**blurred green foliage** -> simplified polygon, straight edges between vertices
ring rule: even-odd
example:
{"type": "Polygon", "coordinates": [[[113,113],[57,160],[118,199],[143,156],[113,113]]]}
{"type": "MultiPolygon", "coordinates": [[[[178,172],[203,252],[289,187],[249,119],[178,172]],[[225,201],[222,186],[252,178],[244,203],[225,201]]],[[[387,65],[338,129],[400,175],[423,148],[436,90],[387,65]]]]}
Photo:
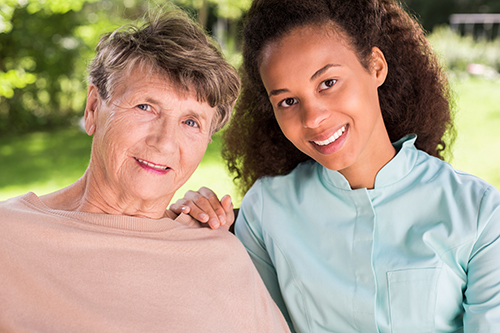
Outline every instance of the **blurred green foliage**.
{"type": "Polygon", "coordinates": [[[86,95],[86,86],[85,77],[86,63],[91,57],[93,48],[104,27],[109,26],[117,26],[125,21],[119,19],[111,21],[105,14],[108,6],[106,2],[97,2],[93,0],[77,0],[73,1],[55,0],[31,0],[17,1],[10,0],[1,5],[2,17],[0,36],[0,134],[24,132],[39,128],[47,128],[68,124],[82,114],[86,95]]]}
{"type": "MultiPolygon", "coordinates": [[[[75,126],[69,126],[68,128],[49,131],[38,131],[17,135],[5,135],[0,138],[0,161],[6,161],[6,163],[0,163],[0,201],[32,191],[40,195],[50,193],[67,186],[82,176],[88,165],[90,158],[92,138],[75,126]]],[[[224,194],[228,193],[232,195],[238,193],[220,157],[221,137],[219,132],[213,136],[213,140],[209,145],[199,167],[186,183],[176,194],[173,201],[182,197],[187,190],[208,186],[218,193],[224,194]]],[[[241,198],[236,195],[234,197],[239,205],[241,198]]]]}
{"type": "Polygon", "coordinates": [[[457,130],[457,140],[453,148],[453,154],[452,165],[457,169],[471,173],[485,180],[500,189],[500,174],[499,170],[500,158],[498,151],[500,140],[500,105],[500,80],[491,80],[478,76],[472,76],[467,78],[457,77],[451,80],[451,85],[457,105],[457,111],[454,122],[457,130]]]}
{"type": "MultiPolygon", "coordinates": [[[[140,19],[148,9],[166,6],[167,0],[148,1],[144,0],[0,0],[0,160],[7,163],[0,163],[0,200],[32,190],[40,194],[48,193],[74,182],[84,172],[89,159],[91,139],[74,127],[55,131],[46,131],[52,128],[77,122],[83,114],[86,95],[86,66],[93,56],[95,46],[101,34],[115,29],[134,20],[140,19]],[[24,135],[15,135],[22,132],[32,132],[24,135]]],[[[473,79],[467,70],[471,63],[484,65],[495,73],[500,71],[500,40],[489,42],[457,35],[446,26],[436,26],[429,39],[450,75],[459,105],[457,119],[458,138],[454,153],[453,164],[460,169],[477,174],[500,188],[500,179],[497,172],[500,161],[496,154],[492,154],[491,147],[498,143],[499,109],[498,91],[500,80],[473,79]]],[[[229,60],[236,66],[242,61],[239,51],[238,33],[241,28],[241,19],[252,0],[174,0],[176,4],[185,10],[219,40],[229,60]]],[[[416,13],[429,31],[437,24],[446,23],[450,14],[457,12],[500,12],[500,0],[404,0],[416,13]]],[[[196,189],[203,185],[209,186],[221,194],[236,193],[220,159],[220,137],[216,136],[208,149],[201,166],[177,195],[181,197],[186,189],[196,189]]]]}
{"type": "Polygon", "coordinates": [[[500,13],[500,0],[401,0],[414,15],[419,19],[423,26],[428,31],[432,31],[436,26],[449,23],[449,15],[457,13],[500,13]]]}
{"type": "MultiPolygon", "coordinates": [[[[237,67],[241,62],[238,33],[241,29],[241,20],[252,0],[39,0],[0,0],[0,135],[50,129],[78,122],[84,111],[86,95],[86,68],[94,53],[94,48],[101,34],[115,29],[133,20],[140,19],[148,11],[175,4],[186,11],[218,39],[229,61],[237,67]]],[[[431,38],[440,46],[443,62],[451,69],[463,69],[469,62],[484,63],[498,70],[499,48],[498,43],[482,45],[455,35],[451,32],[440,28],[431,38]]],[[[500,0],[403,0],[417,15],[428,29],[439,23],[447,22],[449,14],[463,11],[480,12],[500,11],[500,0]]]]}
{"type": "MultiPolygon", "coordinates": [[[[55,128],[77,122],[84,112],[86,94],[86,67],[92,56],[100,35],[143,17],[148,10],[155,11],[160,8],[172,6],[170,1],[124,0],[0,0],[0,135],[27,132],[35,130],[55,128]]],[[[176,0],[176,4],[195,17],[201,18],[202,12],[208,12],[204,24],[217,27],[214,32],[221,40],[232,40],[222,44],[233,50],[236,46],[234,42],[237,31],[238,19],[249,5],[250,0],[176,0]]],[[[229,59],[236,64],[240,59],[236,56],[229,59]]]]}
{"type": "Polygon", "coordinates": [[[8,194],[3,198],[19,194],[14,191],[19,188],[28,188],[24,191],[35,189],[39,192],[39,188],[50,187],[52,191],[68,185],[82,176],[89,162],[92,138],[75,127],[56,131],[44,131],[28,133],[21,135],[5,135],[0,138],[0,156],[2,161],[9,161],[1,164],[0,171],[0,191],[8,194]]]}
{"type": "Polygon", "coordinates": [[[471,64],[481,64],[489,67],[497,72],[500,72],[500,38],[491,41],[483,40],[476,40],[471,36],[461,36],[450,29],[446,24],[435,28],[433,33],[428,36],[429,41],[433,46],[442,64],[455,75],[463,75],[471,64]]]}
{"type": "MultiPolygon", "coordinates": [[[[41,195],[53,192],[74,182],[85,172],[90,156],[92,138],[77,128],[71,127],[63,130],[34,132],[20,135],[7,135],[0,138],[0,161],[6,161],[0,164],[0,201],[31,191],[41,195]]],[[[453,148],[453,157],[450,161],[455,168],[471,173],[482,178],[500,189],[500,174],[497,169],[500,164],[500,154],[494,152],[500,141],[500,96],[497,92],[500,88],[500,81],[493,81],[482,78],[469,77],[465,79],[455,77],[451,82],[458,108],[455,124],[458,134],[457,141],[453,148]]],[[[211,188],[219,195],[232,194],[235,207],[239,207],[242,198],[236,189],[220,155],[221,137],[218,132],[213,138],[213,142],[208,145],[207,151],[199,167],[184,186],[175,194],[173,202],[182,197],[187,190],[196,190],[203,186],[211,188]]]]}

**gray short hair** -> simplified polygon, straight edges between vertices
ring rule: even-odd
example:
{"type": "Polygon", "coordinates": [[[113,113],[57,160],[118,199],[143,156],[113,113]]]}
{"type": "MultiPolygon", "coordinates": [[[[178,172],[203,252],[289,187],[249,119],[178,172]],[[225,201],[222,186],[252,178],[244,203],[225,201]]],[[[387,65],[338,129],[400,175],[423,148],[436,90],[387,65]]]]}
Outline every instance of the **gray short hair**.
{"type": "Polygon", "coordinates": [[[216,42],[211,38],[195,23],[184,13],[178,10],[161,13],[149,18],[147,23],[140,27],[133,25],[128,25],[117,30],[103,35],[96,48],[96,55],[89,67],[89,83],[96,86],[100,95],[106,102],[110,99],[119,81],[130,69],[136,65],[147,67],[154,72],[166,75],[173,83],[176,89],[187,91],[195,89],[198,101],[206,102],[212,107],[216,107],[216,116],[211,126],[213,134],[219,130],[229,121],[232,109],[240,91],[240,80],[237,72],[224,58],[216,42]]]}

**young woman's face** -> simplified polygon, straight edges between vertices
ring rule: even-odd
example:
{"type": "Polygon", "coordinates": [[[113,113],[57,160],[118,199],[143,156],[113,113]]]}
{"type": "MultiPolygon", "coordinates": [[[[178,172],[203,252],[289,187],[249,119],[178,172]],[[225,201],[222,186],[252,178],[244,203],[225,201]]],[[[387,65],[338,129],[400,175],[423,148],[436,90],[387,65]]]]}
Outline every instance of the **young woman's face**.
{"type": "Polygon", "coordinates": [[[300,150],[327,168],[344,172],[356,165],[365,163],[378,164],[379,149],[392,149],[381,114],[377,89],[384,81],[387,73],[387,66],[384,56],[378,48],[374,48],[370,72],[363,67],[345,39],[330,29],[313,26],[296,29],[278,41],[270,44],[263,51],[260,73],[274,110],[276,118],[285,136],[300,150]]]}

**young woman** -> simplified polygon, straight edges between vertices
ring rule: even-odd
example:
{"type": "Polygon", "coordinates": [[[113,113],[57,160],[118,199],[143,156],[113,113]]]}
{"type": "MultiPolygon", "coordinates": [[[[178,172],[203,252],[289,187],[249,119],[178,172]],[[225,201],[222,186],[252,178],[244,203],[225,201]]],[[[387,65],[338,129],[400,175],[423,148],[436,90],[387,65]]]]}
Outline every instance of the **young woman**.
{"type": "MultiPolygon", "coordinates": [[[[471,175],[455,170],[441,159],[453,136],[447,81],[420,27],[398,4],[390,0],[255,0],[250,8],[244,34],[243,90],[232,121],[226,132],[224,156],[246,193],[235,226],[236,234],[246,247],[274,299],[288,319],[291,327],[299,332],[500,332],[500,194],[494,187],[471,175]]],[[[202,220],[231,211],[229,200],[225,197],[220,205],[209,189],[202,189],[199,194],[191,192],[174,209],[187,211],[202,220]]]]}

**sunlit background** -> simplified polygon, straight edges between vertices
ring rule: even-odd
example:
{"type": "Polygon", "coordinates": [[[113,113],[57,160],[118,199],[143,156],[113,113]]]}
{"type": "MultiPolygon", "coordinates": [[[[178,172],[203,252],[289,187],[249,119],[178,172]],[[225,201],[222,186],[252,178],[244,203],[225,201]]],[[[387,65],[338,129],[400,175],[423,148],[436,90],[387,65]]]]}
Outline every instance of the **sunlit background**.
{"type": "MultiPolygon", "coordinates": [[[[179,0],[170,2],[134,0],[0,0],[0,200],[32,191],[40,195],[54,191],[73,182],[83,174],[89,159],[91,140],[78,127],[85,106],[86,90],[86,68],[100,35],[130,22],[140,20],[147,11],[174,5],[181,7],[219,41],[228,60],[237,68],[240,63],[240,33],[244,16],[252,0],[179,0]]],[[[500,35],[500,0],[406,0],[403,5],[418,18],[428,33],[428,37],[448,72],[456,106],[456,125],[458,136],[451,155],[446,158],[457,168],[475,174],[500,188],[500,35]],[[496,15],[479,15],[451,16],[455,14],[488,14],[496,15]]],[[[202,163],[191,179],[178,193],[176,197],[182,196],[186,189],[196,189],[203,185],[213,188],[219,195],[232,194],[238,207],[240,199],[220,156],[220,136],[216,135],[202,163]]]]}

